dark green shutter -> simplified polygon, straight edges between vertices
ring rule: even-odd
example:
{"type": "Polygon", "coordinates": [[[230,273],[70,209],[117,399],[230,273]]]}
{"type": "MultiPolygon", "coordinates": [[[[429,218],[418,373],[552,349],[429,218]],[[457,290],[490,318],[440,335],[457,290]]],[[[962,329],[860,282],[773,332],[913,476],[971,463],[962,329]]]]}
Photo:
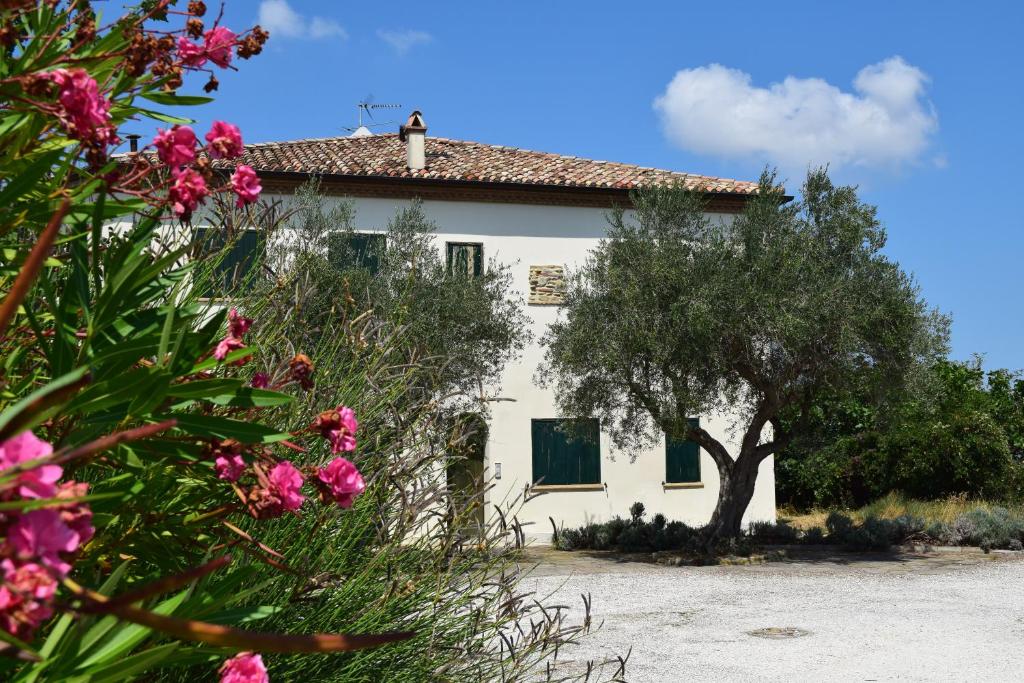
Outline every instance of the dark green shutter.
{"type": "Polygon", "coordinates": [[[245,282],[251,271],[257,264],[257,258],[263,251],[262,241],[257,231],[251,230],[243,231],[234,241],[230,249],[221,255],[225,245],[224,235],[219,229],[197,228],[195,232],[196,241],[200,244],[200,254],[216,254],[220,259],[213,269],[210,286],[202,294],[207,298],[230,292],[245,282]]]}
{"type": "Polygon", "coordinates": [[[473,277],[481,275],[483,267],[482,256],[482,244],[474,243],[463,243],[447,242],[446,259],[447,270],[449,274],[469,275],[473,277]]]}
{"type": "Polygon", "coordinates": [[[537,419],[532,421],[532,448],[533,482],[541,481],[541,485],[590,484],[600,483],[600,437],[599,422],[596,418],[579,421],[552,419],[537,419]]]}
{"type": "Polygon", "coordinates": [[[376,274],[380,268],[380,261],[385,248],[386,236],[382,234],[365,233],[339,232],[328,234],[328,259],[331,264],[340,269],[346,269],[356,267],[367,269],[371,274],[376,274]]]}
{"type": "MultiPolygon", "coordinates": [[[[666,435],[666,483],[692,483],[701,481],[700,468],[700,450],[697,443],[689,440],[678,440],[666,435]]],[[[699,418],[689,418],[689,424],[693,427],[700,426],[699,418]]]]}

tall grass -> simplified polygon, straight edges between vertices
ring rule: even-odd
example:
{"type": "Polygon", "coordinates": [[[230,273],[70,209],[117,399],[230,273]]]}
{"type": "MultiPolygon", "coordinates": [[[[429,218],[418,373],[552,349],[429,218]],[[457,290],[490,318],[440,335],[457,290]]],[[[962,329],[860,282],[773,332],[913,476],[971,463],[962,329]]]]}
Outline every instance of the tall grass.
{"type": "MultiPolygon", "coordinates": [[[[969,498],[965,496],[955,496],[933,501],[912,499],[898,493],[890,493],[860,508],[841,511],[859,523],[870,517],[885,519],[893,519],[904,516],[917,517],[929,523],[940,523],[951,524],[960,516],[977,509],[989,511],[995,508],[1005,508],[1011,511],[1024,513],[1024,505],[969,498]]],[[[779,518],[800,529],[808,529],[816,527],[824,528],[826,519],[832,510],[816,509],[806,512],[799,512],[781,507],[778,512],[779,518]]]]}

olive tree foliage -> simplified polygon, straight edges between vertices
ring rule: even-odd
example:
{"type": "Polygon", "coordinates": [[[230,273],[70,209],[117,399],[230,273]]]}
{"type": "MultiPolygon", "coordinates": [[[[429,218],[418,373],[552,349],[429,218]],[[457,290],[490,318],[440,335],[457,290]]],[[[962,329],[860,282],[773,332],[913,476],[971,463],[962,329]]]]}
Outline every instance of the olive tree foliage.
{"type": "Polygon", "coordinates": [[[855,188],[834,186],[824,169],[809,172],[799,202],[787,201],[773,171],[762,174],[758,191],[733,221],[707,214],[704,195],[675,187],[645,189],[634,194],[632,215],[618,209],[609,216],[609,234],[570,277],[563,314],[545,335],[546,359],[540,378],[555,388],[558,405],[566,415],[597,415],[617,446],[633,452],[665,435],[697,442],[715,461],[722,486],[707,532],[709,542],[739,533],[742,516],[752,496],[759,465],[789,442],[800,421],[784,426],[779,419],[785,410],[807,411],[818,391],[840,389],[865,373],[892,385],[903,382],[922,357],[939,353],[944,346],[946,319],[927,308],[913,279],[881,253],[887,239],[874,208],[859,201],[855,188]],[[733,417],[737,446],[732,449],[702,427],[689,425],[688,417],[717,414],[733,417]]]}
{"type": "Polygon", "coordinates": [[[435,236],[438,226],[428,218],[418,200],[397,211],[387,224],[383,240],[360,250],[356,237],[357,215],[350,200],[330,201],[322,195],[317,180],[300,187],[288,209],[287,228],[269,239],[267,264],[270,273],[287,272],[290,279],[318,281],[319,300],[305,302],[306,335],[318,335],[325,317],[356,316],[369,312],[400,330],[403,345],[414,353],[423,373],[418,383],[453,410],[482,409],[498,388],[504,366],[519,355],[529,336],[522,298],[513,292],[510,268],[491,259],[478,276],[448,271],[442,243],[435,236]]]}

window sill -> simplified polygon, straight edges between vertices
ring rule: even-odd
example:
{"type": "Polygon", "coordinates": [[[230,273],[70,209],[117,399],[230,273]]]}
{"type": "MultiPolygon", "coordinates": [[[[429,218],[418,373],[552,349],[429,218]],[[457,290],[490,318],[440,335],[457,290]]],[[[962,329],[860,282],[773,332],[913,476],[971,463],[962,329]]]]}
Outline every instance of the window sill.
{"type": "Polygon", "coordinates": [[[560,492],[583,491],[602,491],[606,489],[605,485],[601,483],[594,483],[592,484],[541,485],[534,485],[530,487],[531,492],[545,493],[546,492],[560,492]]]}
{"type": "Polygon", "coordinates": [[[705,488],[703,482],[680,482],[670,483],[662,482],[662,486],[664,490],[700,489],[701,488],[705,488]]]}

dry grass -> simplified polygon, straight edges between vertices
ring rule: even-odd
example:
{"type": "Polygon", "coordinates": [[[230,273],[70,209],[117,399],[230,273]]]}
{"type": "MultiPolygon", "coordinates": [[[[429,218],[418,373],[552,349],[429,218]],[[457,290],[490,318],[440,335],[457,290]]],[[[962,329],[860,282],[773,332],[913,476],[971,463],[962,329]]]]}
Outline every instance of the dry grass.
{"type": "MultiPolygon", "coordinates": [[[[890,519],[905,515],[909,515],[921,518],[929,522],[940,522],[951,523],[960,515],[974,509],[989,509],[1000,506],[1024,514],[1024,505],[1002,503],[957,496],[935,501],[924,501],[905,498],[899,494],[891,493],[861,508],[854,510],[841,510],[857,522],[862,522],[865,517],[874,517],[890,519]]],[[[778,510],[779,520],[788,522],[793,527],[804,530],[816,527],[824,528],[826,519],[832,510],[812,510],[808,512],[799,512],[783,507],[778,510]]]]}

